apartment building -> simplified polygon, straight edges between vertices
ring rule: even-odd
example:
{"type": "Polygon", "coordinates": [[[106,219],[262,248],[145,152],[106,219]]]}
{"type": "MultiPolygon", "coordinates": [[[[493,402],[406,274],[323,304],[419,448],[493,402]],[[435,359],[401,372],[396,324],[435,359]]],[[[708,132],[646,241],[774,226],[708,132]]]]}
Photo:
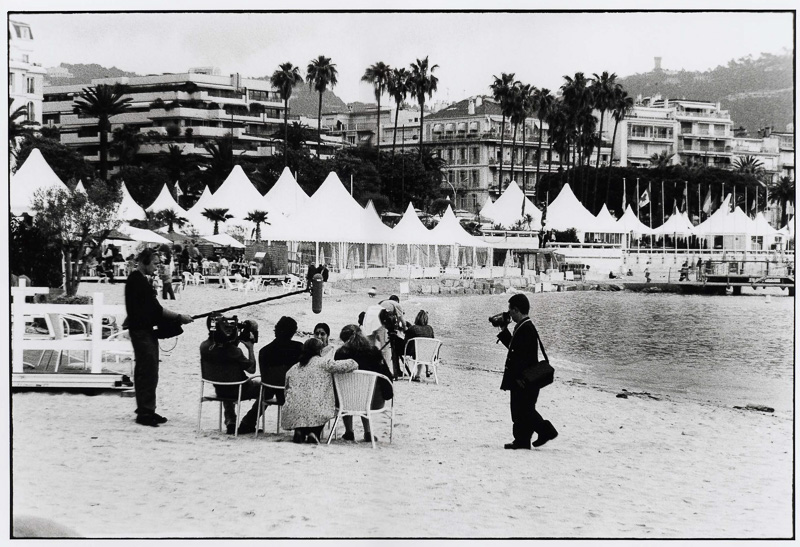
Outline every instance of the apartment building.
{"type": "MultiPolygon", "coordinates": [[[[74,101],[84,88],[104,84],[125,84],[133,101],[129,111],[111,118],[111,130],[126,125],[137,128],[146,138],[138,152],[143,155],[156,154],[164,150],[169,143],[179,146],[187,153],[207,155],[203,143],[230,135],[235,153],[250,156],[270,156],[276,151],[277,141],[272,137],[283,129],[284,103],[268,81],[244,78],[237,74],[225,76],[211,66],[190,70],[186,73],[95,79],[88,85],[51,86],[44,89],[43,124],[60,127],[62,144],[78,149],[89,161],[99,161],[99,135],[97,119],[73,113],[74,101]]],[[[114,159],[111,155],[112,169],[114,159]]]]}
{"type": "Polygon", "coordinates": [[[44,76],[47,70],[38,63],[34,62],[35,56],[34,36],[29,24],[9,19],[8,26],[9,48],[9,70],[8,74],[9,96],[11,100],[10,113],[21,107],[26,107],[26,121],[40,125],[42,121],[43,89],[44,76]]]}
{"type": "MultiPolygon", "coordinates": [[[[513,126],[506,119],[505,138],[502,159],[500,152],[502,116],[499,105],[487,96],[476,96],[452,104],[424,118],[425,147],[446,161],[444,188],[453,190],[456,208],[477,213],[487,200],[498,197],[498,183],[502,174],[502,190],[510,180],[515,180],[523,188],[523,165],[525,170],[524,181],[528,197],[535,197],[537,159],[539,152],[539,120],[534,118],[526,120],[525,139],[523,143],[521,126],[517,131],[516,145],[512,145],[513,126]],[[513,174],[511,169],[512,155],[514,159],[513,174]]],[[[558,155],[552,152],[548,143],[546,123],[542,132],[540,176],[558,170],[558,155]]]]}
{"type": "Polygon", "coordinates": [[[775,132],[768,128],[767,137],[778,138],[778,148],[779,152],[778,167],[780,177],[787,177],[795,181],[795,137],[793,124],[790,124],[786,131],[782,132],[775,132]]]}

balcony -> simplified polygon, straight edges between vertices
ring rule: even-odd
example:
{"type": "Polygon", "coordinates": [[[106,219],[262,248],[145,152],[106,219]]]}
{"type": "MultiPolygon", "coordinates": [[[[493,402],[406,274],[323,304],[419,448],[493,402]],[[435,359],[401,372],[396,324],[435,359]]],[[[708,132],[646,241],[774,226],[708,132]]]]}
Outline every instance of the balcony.
{"type": "Polygon", "coordinates": [[[731,124],[730,116],[728,111],[712,112],[696,112],[676,111],[676,118],[679,119],[684,117],[703,118],[721,119],[729,121],[731,124]]]}

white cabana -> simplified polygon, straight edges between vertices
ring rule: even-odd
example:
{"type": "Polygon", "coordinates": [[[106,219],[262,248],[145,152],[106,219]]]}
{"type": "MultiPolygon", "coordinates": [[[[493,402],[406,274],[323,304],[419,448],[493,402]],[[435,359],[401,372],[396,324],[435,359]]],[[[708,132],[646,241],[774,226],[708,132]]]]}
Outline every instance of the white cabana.
{"type": "Polygon", "coordinates": [[[489,197],[479,212],[479,216],[486,219],[491,219],[493,216],[493,209],[494,203],[489,197]]]}
{"type": "Polygon", "coordinates": [[[364,209],[363,216],[363,228],[365,233],[375,235],[375,240],[381,242],[393,242],[393,236],[392,229],[383,223],[373,203],[370,199],[364,209]]]}
{"type": "Polygon", "coordinates": [[[122,198],[117,210],[117,218],[122,221],[137,220],[146,220],[147,216],[144,210],[132,197],[129,192],[124,181],[121,183],[121,190],[122,198]]]}
{"type": "Polygon", "coordinates": [[[209,234],[213,233],[213,223],[204,217],[202,213],[205,209],[215,207],[212,205],[213,195],[209,187],[205,186],[199,198],[191,208],[186,212],[185,216],[197,231],[201,234],[209,234]]]}
{"type": "Polygon", "coordinates": [[[652,232],[651,228],[642,223],[632,209],[630,205],[628,205],[622,217],[617,222],[618,230],[624,233],[631,233],[642,235],[646,235],[652,232]]]}
{"type": "Polygon", "coordinates": [[[752,221],[737,207],[739,213],[734,212],[730,212],[730,203],[731,195],[728,194],[719,208],[707,219],[699,225],[695,227],[695,234],[702,236],[737,234],[748,234],[752,221]]]}
{"type": "Polygon", "coordinates": [[[33,214],[32,206],[35,193],[39,190],[46,190],[50,188],[57,188],[69,191],[68,187],[55,173],[48,164],[38,149],[34,148],[24,163],[11,177],[10,208],[13,215],[20,215],[24,213],[33,214]]]}
{"type": "Polygon", "coordinates": [[[393,232],[393,238],[396,243],[411,244],[427,244],[432,243],[432,239],[431,230],[425,227],[417,215],[412,203],[410,202],[401,219],[392,230],[393,232]]]}
{"type": "Polygon", "coordinates": [[[166,244],[171,245],[171,241],[168,239],[150,230],[142,229],[134,227],[126,223],[122,223],[118,228],[119,231],[131,238],[135,241],[140,242],[162,244],[166,244]]]}
{"type": "Polygon", "coordinates": [[[308,204],[310,198],[295,180],[288,167],[285,167],[279,178],[270,190],[266,193],[262,199],[263,209],[269,212],[271,216],[270,222],[277,219],[277,214],[286,217],[295,214],[308,204]]]}
{"type": "Polygon", "coordinates": [[[678,212],[677,208],[673,208],[673,214],[660,226],[653,229],[653,235],[662,236],[679,236],[684,237],[693,235],[695,231],[694,227],[688,217],[683,214],[678,212]]]}
{"type": "Polygon", "coordinates": [[[228,209],[228,213],[234,216],[231,223],[245,225],[244,219],[250,211],[259,209],[262,205],[263,197],[255,187],[239,165],[236,165],[222,184],[212,196],[209,204],[204,208],[223,208],[228,209]]]}
{"type": "Polygon", "coordinates": [[[84,186],[82,182],[82,180],[79,180],[74,190],[74,193],[80,193],[87,194],[87,193],[84,186]]]}
{"type": "Polygon", "coordinates": [[[751,235],[756,236],[772,236],[781,235],[782,232],[771,226],[764,216],[763,212],[759,212],[756,216],[751,227],[752,229],[751,235]]]}
{"type": "Polygon", "coordinates": [[[220,246],[238,248],[245,248],[245,245],[240,242],[231,236],[225,233],[221,233],[216,235],[206,235],[202,237],[213,244],[220,246]]]}
{"type": "Polygon", "coordinates": [[[573,228],[580,232],[595,232],[595,228],[597,219],[584,207],[576,197],[568,184],[565,184],[559,194],[549,205],[547,209],[546,222],[546,229],[561,231],[573,228]]]}
{"type": "Polygon", "coordinates": [[[438,224],[430,231],[431,235],[431,241],[438,244],[451,245],[455,244],[466,247],[490,247],[488,243],[468,233],[461,225],[449,204],[447,208],[438,224]]]}
{"type": "Polygon", "coordinates": [[[604,203],[601,210],[595,218],[595,225],[591,231],[598,233],[623,233],[623,231],[617,222],[604,203]]]}
{"type": "Polygon", "coordinates": [[[525,214],[533,217],[531,224],[531,230],[541,230],[541,224],[542,213],[523,193],[515,181],[511,181],[500,197],[493,203],[488,201],[479,214],[489,219],[494,223],[503,225],[506,228],[512,228],[520,221],[525,220],[522,211],[523,200],[525,204],[525,214]]]}
{"type": "Polygon", "coordinates": [[[165,183],[156,199],[150,206],[146,208],[146,211],[152,213],[159,212],[165,210],[170,210],[182,217],[186,217],[187,211],[180,207],[173,197],[167,184],[165,183]]]}

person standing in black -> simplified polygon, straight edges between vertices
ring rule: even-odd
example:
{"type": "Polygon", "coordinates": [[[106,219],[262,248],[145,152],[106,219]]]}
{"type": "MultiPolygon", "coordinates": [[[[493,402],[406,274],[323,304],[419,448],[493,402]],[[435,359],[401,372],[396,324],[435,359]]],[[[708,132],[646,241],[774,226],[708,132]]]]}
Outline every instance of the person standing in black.
{"type": "Polygon", "coordinates": [[[513,425],[514,442],[503,445],[505,449],[530,449],[532,435],[535,431],[539,436],[532,446],[538,447],[557,437],[558,433],[551,422],[544,420],[535,407],[540,389],[524,385],[523,373],[525,369],[538,363],[538,332],[529,317],[530,305],[528,298],[523,293],[513,295],[509,300],[509,316],[516,324],[512,335],[505,324],[497,337],[508,349],[504,372],[500,390],[510,391],[510,407],[513,425]]]}
{"type": "Polygon", "coordinates": [[[158,301],[156,292],[147,277],[156,273],[160,262],[160,257],[154,250],[148,248],[139,253],[137,268],[128,276],[125,287],[125,300],[127,316],[124,325],[129,331],[135,359],[134,382],[137,407],[136,412],[136,423],[155,427],[166,422],[166,418],[156,413],[156,390],[158,382],[159,362],[159,350],[158,341],[154,327],[162,318],[180,321],[183,325],[194,321],[190,316],[180,314],[164,309],[158,301]]]}

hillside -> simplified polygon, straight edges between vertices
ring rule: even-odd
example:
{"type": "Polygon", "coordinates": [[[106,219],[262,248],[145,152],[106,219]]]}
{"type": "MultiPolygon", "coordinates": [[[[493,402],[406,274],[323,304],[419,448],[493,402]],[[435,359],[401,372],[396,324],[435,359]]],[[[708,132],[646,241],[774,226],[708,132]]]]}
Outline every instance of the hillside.
{"type": "Polygon", "coordinates": [[[60,65],[68,70],[74,76],[71,78],[54,78],[47,76],[45,78],[45,85],[55,86],[66,85],[90,84],[92,79],[118,77],[127,77],[139,76],[136,73],[124,71],[115,67],[107,68],[97,64],[76,64],[60,63],[60,65]]]}
{"type": "Polygon", "coordinates": [[[719,102],[723,110],[729,110],[735,127],[743,126],[751,136],[756,136],[759,128],[772,125],[778,131],[786,130],[786,125],[793,122],[794,110],[794,81],[792,57],[790,53],[778,55],[763,53],[757,59],[750,56],[730,61],[727,65],[703,72],[656,70],[647,73],[628,76],[619,80],[631,96],[651,96],[658,93],[667,98],[681,98],[719,102]]]}

